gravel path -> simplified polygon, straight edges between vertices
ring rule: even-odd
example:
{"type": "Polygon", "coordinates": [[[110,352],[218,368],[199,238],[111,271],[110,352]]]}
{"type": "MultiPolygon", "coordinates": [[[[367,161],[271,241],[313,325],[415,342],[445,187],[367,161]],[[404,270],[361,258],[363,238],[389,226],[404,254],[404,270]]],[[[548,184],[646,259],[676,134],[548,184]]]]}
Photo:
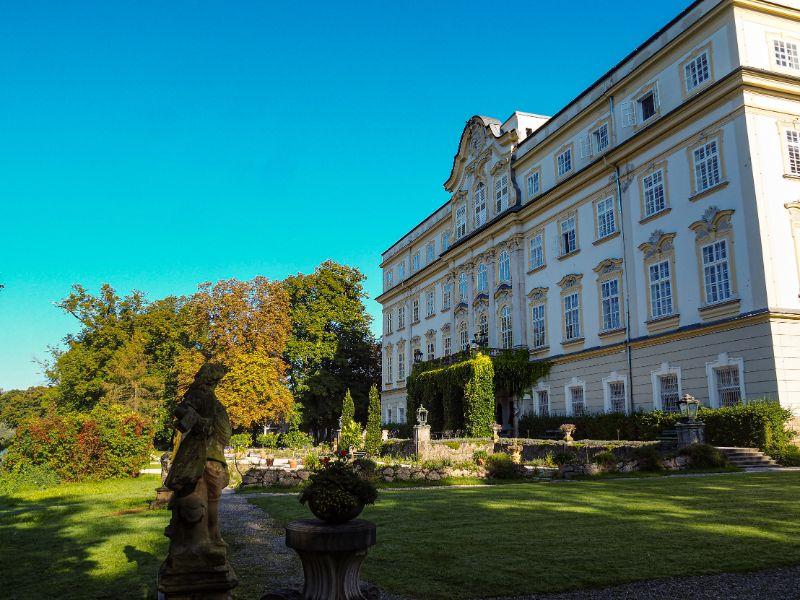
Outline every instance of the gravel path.
{"type": "MultiPolygon", "coordinates": [[[[248,502],[246,496],[234,494],[232,490],[225,490],[220,508],[223,535],[230,546],[230,558],[241,584],[233,591],[235,600],[258,600],[266,590],[302,587],[302,567],[295,553],[284,545],[284,529],[259,508],[248,502]]],[[[755,572],[674,578],[646,581],[600,589],[559,593],[497,598],[491,600],[771,600],[800,600],[800,566],[755,572]]],[[[381,600],[405,600],[401,597],[382,592],[381,600]]],[[[455,598],[469,598],[466,594],[455,598]]]]}

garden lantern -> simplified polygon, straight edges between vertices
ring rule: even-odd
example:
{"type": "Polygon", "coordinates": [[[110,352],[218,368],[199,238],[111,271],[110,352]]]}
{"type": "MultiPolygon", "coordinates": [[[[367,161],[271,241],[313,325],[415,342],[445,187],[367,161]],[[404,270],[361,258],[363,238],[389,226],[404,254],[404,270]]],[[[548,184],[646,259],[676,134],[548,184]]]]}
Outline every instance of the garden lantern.
{"type": "Polygon", "coordinates": [[[695,421],[700,404],[698,400],[689,394],[684,394],[680,401],[679,406],[682,414],[691,421],[695,421]]]}
{"type": "Polygon", "coordinates": [[[423,407],[425,406],[420,405],[416,412],[417,416],[417,421],[418,425],[426,425],[428,416],[428,410],[423,407]]]}

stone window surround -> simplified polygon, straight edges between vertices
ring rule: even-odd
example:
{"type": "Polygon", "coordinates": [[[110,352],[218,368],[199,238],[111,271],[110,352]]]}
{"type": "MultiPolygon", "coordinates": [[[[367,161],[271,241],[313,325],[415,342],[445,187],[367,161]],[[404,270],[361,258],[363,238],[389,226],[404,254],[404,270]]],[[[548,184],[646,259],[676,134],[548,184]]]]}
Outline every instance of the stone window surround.
{"type": "Polygon", "coordinates": [[[724,138],[723,131],[721,128],[712,132],[704,133],[693,137],[687,147],[686,150],[690,180],[690,193],[689,200],[694,201],[728,184],[727,171],[724,156],[724,138]],[[712,141],[716,141],[720,180],[719,183],[713,185],[700,191],[697,186],[694,155],[694,151],[712,141]]]}
{"type": "Polygon", "coordinates": [[[546,385],[540,380],[532,390],[532,396],[533,400],[534,412],[537,415],[541,415],[539,407],[539,401],[538,392],[547,392],[548,398],[548,406],[549,412],[552,412],[552,398],[551,389],[550,385],[546,385]]]}
{"type": "Polygon", "coordinates": [[[557,283],[561,289],[560,298],[561,312],[562,346],[571,346],[582,343],[585,338],[584,326],[585,322],[583,313],[584,305],[582,294],[582,274],[567,274],[557,283]],[[576,292],[578,296],[578,312],[579,334],[578,338],[566,339],[566,316],[564,306],[564,298],[576,292]]]}
{"type": "Polygon", "coordinates": [[[593,269],[597,276],[596,282],[597,292],[599,336],[616,333],[625,330],[625,306],[624,301],[625,297],[623,271],[622,269],[623,259],[619,258],[610,258],[602,261],[593,269]],[[619,327],[606,330],[602,328],[603,320],[602,291],[602,284],[613,279],[617,279],[618,283],[618,291],[619,319],[620,323],[619,327]]]}
{"type": "MultiPolygon", "coordinates": [[[[582,388],[583,396],[584,412],[588,412],[586,392],[586,383],[584,380],[580,380],[574,375],[569,382],[564,385],[565,411],[566,416],[574,416],[573,412],[570,389],[578,387],[582,388]]],[[[550,398],[551,402],[551,409],[552,407],[552,398],[550,398]]]]}
{"type": "MultiPolygon", "coordinates": [[[[688,227],[695,233],[695,249],[699,288],[702,304],[699,308],[700,316],[707,320],[739,313],[739,303],[732,217],[734,213],[733,209],[720,210],[715,206],[710,206],[705,212],[701,219],[693,223],[688,227]],[[702,253],[702,249],[710,244],[725,239],[728,268],[728,275],[731,297],[724,300],[709,304],[706,298],[704,271],[702,253]]],[[[673,296],[677,295],[673,289],[673,296]]]]}
{"type": "Polygon", "coordinates": [[[630,392],[627,374],[621,374],[616,371],[612,371],[608,376],[602,379],[604,403],[604,409],[606,413],[612,412],[610,390],[610,384],[613,383],[622,382],[624,386],[624,396],[625,408],[624,413],[627,414],[630,412],[630,392]]]}
{"type": "Polygon", "coordinates": [[[675,251],[673,241],[677,233],[665,233],[660,230],[655,230],[651,235],[649,241],[642,244],[638,247],[644,254],[643,266],[644,270],[644,280],[646,284],[645,298],[647,309],[647,319],[645,323],[650,334],[677,327],[680,315],[678,302],[675,251]],[[672,314],[657,317],[653,317],[649,270],[650,266],[667,260],[670,268],[670,286],[672,297],[672,314]]]}
{"type": "Polygon", "coordinates": [[[657,162],[651,162],[646,169],[640,172],[638,176],[639,184],[640,208],[640,219],[639,223],[643,224],[668,213],[671,211],[671,206],[669,194],[668,175],[668,165],[667,158],[657,162]],[[664,194],[665,207],[660,211],[655,212],[649,216],[646,213],[644,179],[660,170],[662,171],[662,183],[664,194]]]}
{"type": "Polygon", "coordinates": [[[711,84],[715,81],[714,72],[714,65],[712,47],[712,43],[710,40],[705,43],[695,48],[687,54],[685,58],[679,63],[679,73],[681,81],[681,85],[682,99],[685,100],[701,91],[711,84]],[[709,72],[709,78],[690,90],[687,90],[687,83],[685,67],[704,53],[706,54],[709,72]]]}
{"type": "Polygon", "coordinates": [[[549,349],[549,338],[550,340],[547,304],[547,299],[548,287],[538,287],[532,289],[528,294],[528,310],[530,333],[529,340],[531,341],[530,352],[542,352],[549,349]],[[544,322],[544,345],[540,346],[533,346],[534,335],[532,313],[533,308],[538,306],[543,306],[545,315],[544,322]]]}
{"type": "Polygon", "coordinates": [[[718,355],[717,360],[705,363],[709,396],[709,403],[711,408],[719,408],[719,400],[716,382],[715,373],[716,369],[727,367],[737,367],[739,376],[740,397],[743,401],[746,397],[743,359],[742,357],[734,358],[729,356],[727,352],[723,352],[718,355]]]}
{"type": "Polygon", "coordinates": [[[660,391],[661,391],[660,378],[669,375],[675,375],[677,380],[678,392],[678,398],[681,398],[683,394],[681,367],[677,366],[671,366],[669,362],[662,362],[659,368],[651,371],[651,380],[653,404],[654,410],[663,410],[660,391]]]}
{"type": "Polygon", "coordinates": [[[800,37],[787,32],[774,30],[766,33],[766,42],[768,46],[768,52],[771,69],[779,72],[797,76],[798,70],[778,65],[776,59],[774,45],[775,41],[789,42],[795,44],[800,51],[800,37]]]}

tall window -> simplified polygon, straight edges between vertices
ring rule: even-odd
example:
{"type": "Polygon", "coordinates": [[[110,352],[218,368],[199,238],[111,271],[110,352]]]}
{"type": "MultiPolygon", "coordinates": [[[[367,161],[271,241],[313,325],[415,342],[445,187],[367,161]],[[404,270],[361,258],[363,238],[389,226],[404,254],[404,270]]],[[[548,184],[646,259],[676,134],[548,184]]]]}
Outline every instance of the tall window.
{"type": "Polygon", "coordinates": [[[466,322],[462,322],[459,327],[459,348],[460,352],[465,352],[469,349],[468,328],[466,322]]]}
{"type": "Polygon", "coordinates": [[[541,416],[549,416],[549,390],[539,390],[535,393],[537,394],[537,398],[538,414],[541,416]]]}
{"type": "Polygon", "coordinates": [[[677,413],[679,410],[679,393],[678,378],[676,373],[670,373],[658,377],[659,389],[659,394],[661,405],[661,410],[666,412],[677,413]]]}
{"type": "Polygon", "coordinates": [[[509,192],[509,179],[508,174],[505,174],[495,179],[495,192],[496,214],[499,214],[508,208],[509,192]]]}
{"type": "Polygon", "coordinates": [[[782,40],[773,40],[773,46],[775,61],[777,66],[796,70],[800,70],[800,57],[798,54],[798,48],[796,44],[791,42],[787,42],[782,40]]]}
{"type": "Polygon", "coordinates": [[[595,153],[599,153],[606,149],[609,145],[608,123],[604,123],[591,132],[591,138],[592,148],[595,153]]]}
{"type": "Polygon", "coordinates": [[[448,251],[450,244],[450,231],[442,233],[440,243],[442,252],[448,251]]]}
{"type": "Polygon", "coordinates": [[[443,342],[444,356],[450,356],[452,353],[452,341],[450,336],[448,336],[443,338],[443,342]]]}
{"type": "Polygon", "coordinates": [[[435,339],[428,339],[426,346],[426,350],[427,360],[430,361],[435,358],[435,339]]]}
{"type": "Polygon", "coordinates": [[[419,299],[415,297],[412,301],[412,323],[416,323],[420,320],[419,311],[419,299]]]}
{"type": "Polygon", "coordinates": [[[501,345],[503,349],[508,349],[512,348],[512,320],[510,307],[505,306],[501,309],[500,320],[501,345]]]}
{"type": "Polygon", "coordinates": [[[398,264],[398,279],[401,281],[405,279],[405,263],[404,261],[398,264]]]}
{"type": "Polygon", "coordinates": [[[534,171],[528,175],[526,180],[527,186],[527,193],[529,197],[530,197],[540,192],[540,171],[534,171]]]}
{"type": "Polygon", "coordinates": [[[685,82],[687,91],[691,91],[706,81],[710,78],[710,71],[707,51],[703,52],[684,66],[685,82]]]}
{"type": "Polygon", "coordinates": [[[429,317],[433,315],[435,310],[435,299],[434,290],[429,290],[426,295],[426,316],[429,317]]]}
{"type": "Polygon", "coordinates": [[[457,239],[463,237],[466,233],[466,206],[459,206],[456,211],[456,215],[455,234],[457,239]]]}
{"type": "Polygon", "coordinates": [[[696,191],[700,192],[715,186],[721,182],[721,175],[717,142],[714,140],[703,145],[693,151],[696,191]]]}
{"type": "Polygon", "coordinates": [[[575,416],[580,416],[585,413],[584,390],[582,386],[573,386],[569,388],[569,392],[571,407],[571,413],[575,416]]]}
{"type": "Polygon", "coordinates": [[[392,312],[390,309],[386,314],[386,333],[388,334],[392,334],[393,332],[393,325],[392,312]]]}
{"type": "Polygon", "coordinates": [[[624,381],[614,381],[608,383],[609,389],[609,403],[611,412],[620,413],[626,412],[625,387],[624,381]]]}
{"type": "Polygon", "coordinates": [[[488,323],[488,319],[487,314],[483,313],[479,316],[478,327],[478,332],[481,339],[488,343],[488,336],[489,328],[488,323]]]}
{"type": "Polygon", "coordinates": [[[467,300],[468,293],[467,286],[467,274],[462,272],[459,277],[459,299],[462,303],[467,300]]]}
{"type": "Polygon", "coordinates": [[[499,280],[504,283],[509,283],[511,280],[510,253],[506,250],[504,250],[500,253],[498,265],[499,269],[499,280]]]}
{"type": "Polygon", "coordinates": [[[390,349],[387,352],[387,383],[391,383],[393,380],[393,356],[390,349]]]}
{"type": "Polygon", "coordinates": [[[577,250],[576,227],[576,218],[572,216],[567,218],[560,223],[560,235],[561,254],[564,255],[572,253],[577,250]]]}
{"type": "Polygon", "coordinates": [[[606,331],[614,330],[620,328],[619,280],[616,278],[602,282],[601,287],[603,329],[606,331]]]}
{"type": "Polygon", "coordinates": [[[406,309],[404,305],[402,305],[398,307],[398,329],[401,329],[405,327],[405,313],[406,309]]]}
{"type": "Polygon", "coordinates": [[[420,256],[419,252],[417,252],[413,255],[412,260],[412,271],[416,272],[417,271],[419,270],[420,266],[420,256]]]}
{"type": "Polygon", "coordinates": [[[452,284],[449,283],[442,286],[442,291],[443,295],[442,302],[442,309],[447,310],[450,308],[452,300],[452,284]]]}
{"type": "Polygon", "coordinates": [[[532,270],[536,269],[544,265],[544,260],[543,237],[541,233],[535,235],[530,239],[529,246],[529,269],[532,270]]]}
{"type": "Polygon", "coordinates": [[[567,341],[577,339],[581,337],[579,296],[577,292],[565,296],[563,300],[564,310],[565,337],[567,341]]]}
{"type": "Polygon", "coordinates": [[[405,353],[401,348],[398,353],[398,380],[401,381],[405,379],[405,353]]]}
{"type": "Polygon", "coordinates": [[[800,175],[800,132],[793,130],[787,130],[786,133],[787,152],[789,171],[791,175],[800,175]]]}
{"type": "Polygon", "coordinates": [[[475,191],[474,196],[475,218],[475,227],[478,227],[486,223],[486,215],[487,211],[486,200],[486,191],[483,183],[479,183],[475,191]]]}
{"type": "Polygon", "coordinates": [[[391,287],[393,284],[393,272],[390,268],[387,272],[387,287],[391,287]]]}
{"type": "Polygon", "coordinates": [[[486,264],[482,263],[478,266],[477,275],[477,292],[488,292],[488,279],[487,268],[486,264]]]}
{"type": "Polygon", "coordinates": [[[719,240],[702,248],[702,254],[705,294],[707,304],[724,301],[732,297],[729,275],[728,250],[726,240],[719,240]]]}
{"type": "Polygon", "coordinates": [[[741,402],[740,374],[737,366],[726,366],[714,370],[715,378],[715,382],[717,389],[717,397],[719,400],[719,407],[735,406],[741,402]]]}
{"type": "Polygon", "coordinates": [[[568,148],[557,156],[557,171],[559,178],[569,172],[572,168],[572,153],[571,148],[568,148]]]}
{"type": "Polygon", "coordinates": [[[658,213],[666,208],[663,174],[663,170],[659,169],[643,178],[643,182],[645,217],[658,213]]]}
{"type": "Polygon", "coordinates": [[[426,249],[426,264],[430,264],[434,260],[435,256],[435,249],[434,242],[432,241],[427,244],[426,249]]]}
{"type": "Polygon", "coordinates": [[[546,313],[544,304],[538,304],[531,307],[531,316],[533,336],[533,348],[543,348],[546,344],[546,322],[545,324],[546,313]]]}
{"type": "Polygon", "coordinates": [[[616,231],[615,214],[613,202],[613,197],[609,197],[598,202],[596,206],[597,216],[598,238],[601,239],[610,235],[616,231]]]}
{"type": "Polygon", "coordinates": [[[673,311],[673,305],[671,285],[670,264],[667,260],[648,266],[651,308],[652,317],[657,318],[671,315],[673,311]]]}

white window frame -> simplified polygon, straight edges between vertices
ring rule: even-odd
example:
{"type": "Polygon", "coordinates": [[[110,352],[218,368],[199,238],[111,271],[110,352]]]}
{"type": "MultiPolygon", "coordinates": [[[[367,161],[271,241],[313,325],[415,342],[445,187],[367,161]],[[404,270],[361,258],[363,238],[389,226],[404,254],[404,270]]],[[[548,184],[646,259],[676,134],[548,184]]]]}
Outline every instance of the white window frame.
{"type": "Polygon", "coordinates": [[[486,313],[480,313],[478,316],[478,326],[477,328],[478,332],[483,338],[488,340],[489,327],[488,316],[486,313]]]}
{"type": "Polygon", "coordinates": [[[602,332],[613,331],[621,328],[622,324],[621,316],[620,281],[619,277],[613,277],[600,283],[602,327],[602,332]],[[611,289],[614,285],[614,290],[611,289]]]}
{"type": "Polygon", "coordinates": [[[419,302],[419,298],[413,298],[412,301],[412,323],[417,323],[420,319],[419,302]]]}
{"type": "Polygon", "coordinates": [[[663,362],[659,369],[651,371],[651,379],[653,406],[655,410],[664,410],[661,395],[661,379],[668,376],[675,376],[677,380],[678,396],[678,402],[683,394],[681,368],[678,366],[673,366],[667,362],[663,362]]]}
{"type": "Polygon", "coordinates": [[[596,204],[597,232],[598,239],[603,239],[612,235],[617,232],[616,214],[613,195],[599,200],[596,204]],[[601,214],[601,208],[603,211],[601,214]]]}
{"type": "Polygon", "coordinates": [[[720,402],[717,388],[716,373],[718,369],[729,367],[734,367],[738,369],[740,398],[740,402],[746,402],[746,393],[744,371],[744,362],[742,357],[734,358],[731,357],[725,352],[719,354],[717,360],[706,363],[706,370],[709,395],[709,401],[711,408],[720,408],[720,402]]]}
{"type": "Polygon", "coordinates": [[[658,90],[655,85],[653,88],[649,89],[636,98],[636,115],[639,123],[644,124],[657,117],[659,113],[659,103],[658,90]],[[644,113],[644,100],[651,95],[653,99],[653,113],[649,116],[645,118],[644,113]]]}
{"type": "Polygon", "coordinates": [[[529,172],[526,178],[526,187],[528,198],[532,197],[540,192],[541,186],[541,175],[539,169],[529,172]]]}
{"type": "Polygon", "coordinates": [[[697,147],[692,149],[695,189],[696,194],[713,188],[723,182],[723,178],[719,142],[718,140],[714,139],[706,142],[697,147]]]}
{"type": "Polygon", "coordinates": [[[460,239],[466,235],[467,211],[467,207],[464,205],[457,207],[456,210],[455,231],[456,239],[460,239]]]}
{"type": "Polygon", "coordinates": [[[412,257],[412,272],[416,272],[419,271],[420,267],[420,253],[418,250],[412,257]]]}
{"type": "Polygon", "coordinates": [[[559,247],[561,256],[565,256],[578,250],[577,235],[577,215],[570,215],[559,222],[559,247]],[[570,239],[572,243],[572,248],[568,248],[567,244],[570,239]],[[571,223],[571,229],[565,229],[565,226],[571,223]]]}
{"type": "Polygon", "coordinates": [[[452,353],[452,339],[449,335],[443,338],[443,346],[444,356],[450,356],[452,353]]]}
{"type": "Polygon", "coordinates": [[[572,148],[568,147],[558,154],[556,159],[557,167],[557,173],[558,177],[562,177],[569,173],[573,169],[572,148]]]}
{"type": "Polygon", "coordinates": [[[586,401],[586,386],[585,381],[576,379],[578,377],[574,377],[564,386],[565,402],[565,411],[568,416],[576,416],[573,409],[571,389],[576,388],[580,388],[582,391],[583,415],[588,413],[588,409],[586,401]]]}
{"type": "Polygon", "coordinates": [[[599,154],[605,151],[610,145],[610,135],[608,122],[604,122],[590,132],[590,143],[593,153],[599,154]]]}
{"type": "Polygon", "coordinates": [[[483,225],[487,222],[487,220],[486,186],[481,182],[479,182],[476,187],[474,194],[474,209],[475,229],[483,225]]]}
{"type": "Polygon", "coordinates": [[[794,176],[800,176],[800,131],[793,129],[785,129],[784,139],[786,154],[786,174],[794,176]]]}
{"type": "Polygon", "coordinates": [[[387,335],[393,334],[393,320],[392,311],[391,309],[386,312],[385,324],[386,322],[386,331],[387,335]]]}
{"type": "Polygon", "coordinates": [[[466,302],[468,298],[468,282],[466,273],[462,272],[459,276],[459,302],[466,302]]]}
{"type": "Polygon", "coordinates": [[[772,40],[771,56],[773,64],[778,68],[792,71],[796,71],[800,70],[800,43],[795,40],[790,41],[785,39],[780,39],[776,38],[772,40]]]}
{"type": "Polygon", "coordinates": [[[507,172],[495,178],[495,210],[497,215],[508,209],[509,203],[509,176],[507,172]]]}
{"type": "Polygon", "coordinates": [[[511,283],[511,266],[510,253],[506,250],[502,250],[498,259],[498,277],[500,283],[511,283]]]}
{"type": "Polygon", "coordinates": [[[529,270],[533,271],[534,270],[544,266],[544,237],[542,232],[539,232],[531,237],[529,241],[529,270]]]}
{"type": "Polygon", "coordinates": [[[393,271],[394,270],[390,269],[387,272],[387,288],[391,288],[393,285],[393,271]]]}
{"type": "Polygon", "coordinates": [[[549,416],[551,409],[551,399],[550,386],[544,385],[540,383],[533,389],[534,405],[535,413],[540,416],[549,416]],[[541,411],[540,393],[546,394],[547,404],[547,412],[541,411]]]}
{"type": "Polygon", "coordinates": [[[700,250],[702,269],[703,292],[706,306],[725,302],[734,298],[730,256],[730,245],[728,239],[723,238],[701,246],[700,250]],[[722,258],[717,258],[716,247],[723,247],[726,255],[722,258]],[[716,295],[713,299],[709,297],[709,291],[712,285],[716,295]],[[706,249],[711,248],[711,256],[708,263],[706,249]],[[712,272],[715,280],[710,280],[709,276],[712,272]],[[723,295],[724,290],[727,289],[727,293],[723,295]]]}
{"type": "Polygon", "coordinates": [[[500,334],[501,348],[505,349],[509,349],[513,348],[513,317],[511,307],[506,305],[501,308],[499,321],[500,327],[500,334]]]}
{"type": "Polygon", "coordinates": [[[480,263],[478,267],[477,274],[477,290],[479,293],[484,292],[488,292],[488,266],[484,263],[480,263]]]}
{"type": "Polygon", "coordinates": [[[530,309],[531,313],[532,336],[531,341],[533,349],[540,349],[547,346],[547,314],[545,301],[531,305],[530,309]],[[537,336],[541,337],[541,343],[537,343],[537,336]]]}
{"type": "Polygon", "coordinates": [[[387,384],[393,383],[393,353],[391,348],[387,348],[386,356],[387,358],[387,384]]]}
{"type": "Polygon", "coordinates": [[[450,246],[450,240],[449,242],[450,235],[450,231],[445,231],[447,232],[442,233],[440,237],[440,244],[442,252],[444,252],[448,250],[450,246]]]}
{"type": "Polygon", "coordinates": [[[644,218],[650,217],[667,209],[666,198],[666,191],[664,179],[664,169],[660,168],[644,176],[642,180],[642,186],[644,197],[643,205],[645,210],[644,218]],[[649,209],[652,205],[652,210],[649,209]]]}
{"type": "Polygon", "coordinates": [[[426,244],[426,264],[431,264],[435,259],[435,245],[434,241],[431,241],[426,244]]]}
{"type": "Polygon", "coordinates": [[[447,310],[451,307],[452,301],[452,295],[453,287],[452,283],[447,283],[442,286],[442,309],[447,310]]]}
{"type": "Polygon", "coordinates": [[[398,370],[397,379],[399,383],[405,380],[405,354],[402,350],[398,352],[398,367],[397,372],[398,370]]]}
{"type": "Polygon", "coordinates": [[[689,60],[684,66],[684,77],[686,93],[691,92],[707,83],[711,78],[711,62],[708,50],[704,50],[689,60]]]}
{"type": "Polygon", "coordinates": [[[469,336],[468,327],[466,322],[462,322],[459,327],[459,348],[460,352],[466,352],[469,348],[469,336]]]}
{"type": "Polygon", "coordinates": [[[426,317],[432,317],[435,313],[435,291],[432,289],[426,292],[426,317]]]}
{"type": "Polygon", "coordinates": [[[651,318],[656,319],[674,315],[674,304],[672,280],[672,266],[669,259],[665,259],[647,265],[648,279],[648,292],[650,296],[650,302],[651,318]],[[666,304],[669,304],[669,311],[658,310],[656,308],[666,304]],[[656,268],[658,277],[653,280],[654,269],[656,268]],[[669,293],[662,297],[665,285],[669,293]],[[658,290],[659,295],[658,299],[654,294],[654,290],[658,290]],[[665,277],[662,266],[666,265],[666,275],[665,277]]]}
{"type": "Polygon", "coordinates": [[[582,335],[582,327],[580,315],[581,313],[581,301],[580,294],[578,291],[563,295],[562,302],[564,326],[564,339],[568,342],[581,339],[582,335]],[[568,308],[567,300],[575,297],[575,305],[568,308]],[[571,336],[569,334],[571,326],[575,335],[571,336]],[[569,315],[574,315],[574,319],[569,319],[569,315]]]}
{"type": "Polygon", "coordinates": [[[398,279],[401,281],[405,279],[405,262],[403,261],[398,264],[398,279]]]}
{"type": "Polygon", "coordinates": [[[405,327],[405,307],[406,306],[402,305],[398,307],[398,329],[401,329],[405,327]]]}
{"type": "Polygon", "coordinates": [[[608,376],[602,379],[602,383],[604,398],[604,409],[606,413],[617,412],[613,410],[611,392],[611,384],[623,383],[623,401],[624,407],[622,413],[626,415],[629,411],[630,402],[629,399],[629,387],[627,375],[618,373],[613,370],[608,376]]]}
{"type": "Polygon", "coordinates": [[[426,342],[426,360],[430,361],[435,359],[435,353],[436,349],[435,344],[435,338],[429,338],[426,342]]]}

